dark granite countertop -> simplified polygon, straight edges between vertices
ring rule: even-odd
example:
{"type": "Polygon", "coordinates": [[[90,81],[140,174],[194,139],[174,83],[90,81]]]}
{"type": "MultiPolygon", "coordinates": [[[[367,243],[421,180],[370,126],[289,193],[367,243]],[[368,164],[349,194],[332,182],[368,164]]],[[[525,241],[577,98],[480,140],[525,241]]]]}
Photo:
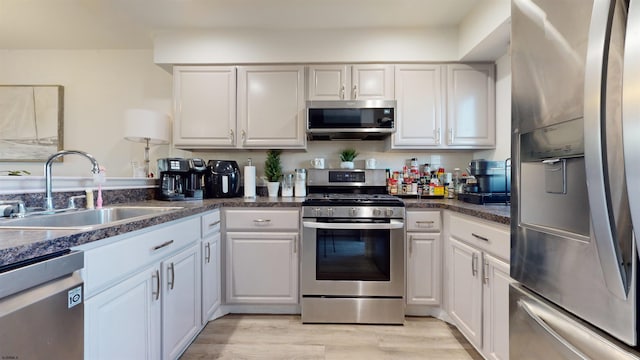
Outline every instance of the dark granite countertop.
{"type": "MultiPolygon", "coordinates": [[[[140,202],[112,205],[143,206],[178,206],[183,208],[178,210],[166,212],[152,218],[88,230],[0,230],[0,266],[30,259],[110,237],[194,215],[222,207],[301,207],[303,198],[280,198],[276,200],[266,197],[259,197],[255,199],[232,198],[228,199],[208,199],[196,201],[170,202],[152,200],[140,202]]],[[[433,200],[403,199],[408,209],[434,208],[451,210],[504,224],[509,224],[509,207],[502,205],[475,205],[447,199],[433,200]]]]}
{"type": "Polygon", "coordinates": [[[416,199],[403,199],[404,202],[407,209],[426,209],[431,208],[442,209],[446,209],[506,225],[510,225],[510,206],[502,204],[479,205],[467,203],[461,201],[450,199],[424,199],[420,200],[416,199]]]}

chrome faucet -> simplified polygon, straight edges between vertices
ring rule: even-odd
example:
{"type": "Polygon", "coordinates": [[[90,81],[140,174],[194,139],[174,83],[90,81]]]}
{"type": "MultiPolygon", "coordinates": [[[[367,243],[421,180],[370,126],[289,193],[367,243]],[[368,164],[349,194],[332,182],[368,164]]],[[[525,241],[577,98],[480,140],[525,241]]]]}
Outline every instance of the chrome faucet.
{"type": "Polygon", "coordinates": [[[67,155],[74,154],[83,156],[90,160],[92,164],[92,168],[91,172],[94,174],[100,173],[100,167],[96,159],[91,155],[85,152],[76,150],[62,150],[50,156],[44,165],[46,194],[45,195],[45,211],[54,211],[52,192],[52,179],[51,170],[53,161],[58,158],[67,155]]]}

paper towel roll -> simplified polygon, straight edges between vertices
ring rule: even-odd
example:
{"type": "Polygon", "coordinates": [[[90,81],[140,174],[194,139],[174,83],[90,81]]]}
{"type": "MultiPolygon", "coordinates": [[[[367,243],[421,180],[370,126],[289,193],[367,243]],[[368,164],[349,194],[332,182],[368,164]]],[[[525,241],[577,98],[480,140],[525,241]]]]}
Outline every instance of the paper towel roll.
{"type": "Polygon", "coordinates": [[[244,198],[255,198],[256,194],[256,166],[244,166],[244,198]]]}

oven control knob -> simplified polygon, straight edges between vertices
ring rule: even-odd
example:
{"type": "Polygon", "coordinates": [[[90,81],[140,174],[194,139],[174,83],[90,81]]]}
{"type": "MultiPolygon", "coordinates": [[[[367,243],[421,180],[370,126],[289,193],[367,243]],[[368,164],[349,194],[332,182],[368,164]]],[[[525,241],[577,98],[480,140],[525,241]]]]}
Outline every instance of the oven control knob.
{"type": "Polygon", "coordinates": [[[378,208],[374,208],[376,209],[373,209],[373,216],[378,217],[380,217],[382,214],[382,210],[378,208]]]}
{"type": "Polygon", "coordinates": [[[350,216],[356,216],[358,213],[358,209],[356,208],[351,208],[349,212],[350,216]]]}
{"type": "Polygon", "coordinates": [[[321,208],[315,208],[314,211],[314,215],[317,217],[321,216],[321,208]]]}
{"type": "Polygon", "coordinates": [[[393,216],[394,213],[393,209],[389,208],[385,210],[385,214],[388,218],[389,217],[393,216]]]}
{"type": "Polygon", "coordinates": [[[332,217],[333,215],[333,208],[327,208],[327,215],[328,217],[332,217]]]}

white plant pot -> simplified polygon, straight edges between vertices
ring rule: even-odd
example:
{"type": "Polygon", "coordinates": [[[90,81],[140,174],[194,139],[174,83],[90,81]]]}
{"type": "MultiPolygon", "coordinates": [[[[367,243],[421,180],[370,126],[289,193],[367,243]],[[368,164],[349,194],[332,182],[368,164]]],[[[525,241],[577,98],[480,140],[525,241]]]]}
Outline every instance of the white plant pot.
{"type": "Polygon", "coordinates": [[[354,162],[350,161],[344,161],[340,163],[340,167],[344,169],[353,169],[354,167],[354,162]]]}
{"type": "Polygon", "coordinates": [[[280,184],[279,182],[267,182],[267,186],[268,194],[269,197],[277,197],[280,184]]]}

